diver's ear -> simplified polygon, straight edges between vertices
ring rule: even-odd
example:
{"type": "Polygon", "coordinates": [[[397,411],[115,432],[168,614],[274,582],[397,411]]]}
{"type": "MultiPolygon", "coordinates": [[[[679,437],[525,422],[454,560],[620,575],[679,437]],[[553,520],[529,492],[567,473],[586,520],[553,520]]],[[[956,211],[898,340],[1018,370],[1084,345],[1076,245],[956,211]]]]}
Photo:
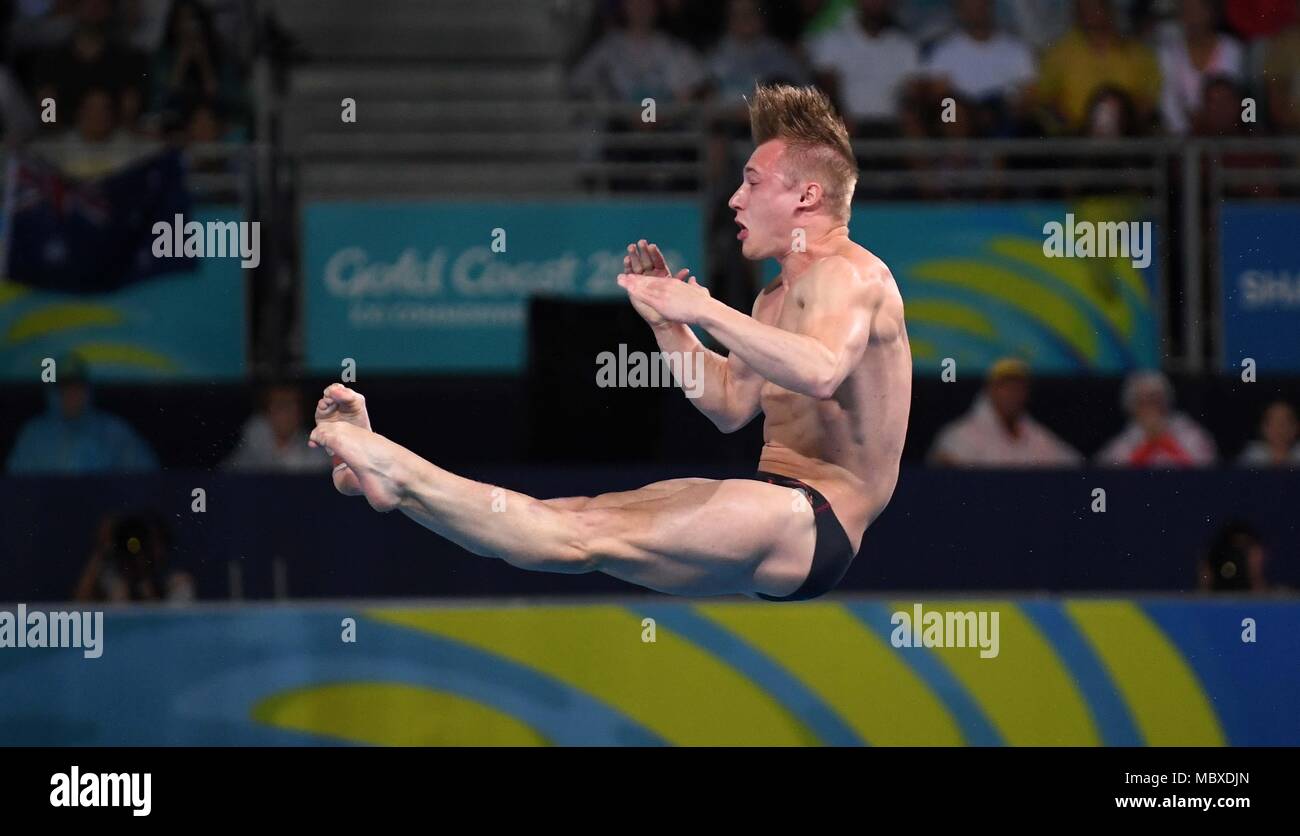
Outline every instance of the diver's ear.
{"type": "Polygon", "coordinates": [[[800,208],[811,210],[818,208],[821,204],[824,198],[824,191],[820,183],[814,182],[808,182],[804,186],[799,202],[800,208]]]}

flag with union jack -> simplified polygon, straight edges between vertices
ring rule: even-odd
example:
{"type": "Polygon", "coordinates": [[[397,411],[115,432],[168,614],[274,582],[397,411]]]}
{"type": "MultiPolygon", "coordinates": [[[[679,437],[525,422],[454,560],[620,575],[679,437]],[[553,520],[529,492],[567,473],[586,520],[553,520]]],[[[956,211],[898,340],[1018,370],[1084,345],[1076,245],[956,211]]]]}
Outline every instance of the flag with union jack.
{"type": "Polygon", "coordinates": [[[109,292],[162,274],[196,270],[194,258],[157,258],[152,254],[153,226],[158,220],[172,224],[176,215],[187,215],[191,207],[180,150],[167,149],[94,180],[76,180],[52,164],[31,155],[15,155],[9,159],[6,181],[4,278],[40,290],[87,294],[109,292]]]}

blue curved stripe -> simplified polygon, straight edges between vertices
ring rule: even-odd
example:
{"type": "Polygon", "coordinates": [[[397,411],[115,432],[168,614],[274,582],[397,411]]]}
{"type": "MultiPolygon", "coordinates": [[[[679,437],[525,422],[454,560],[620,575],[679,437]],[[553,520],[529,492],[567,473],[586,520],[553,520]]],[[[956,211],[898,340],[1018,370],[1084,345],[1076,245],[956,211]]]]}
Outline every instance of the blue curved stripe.
{"type": "Polygon", "coordinates": [[[1131,714],[1108,672],[1087,641],[1058,602],[1021,602],[1020,608],[1052,644],[1061,663],[1069,672],[1083,696],[1097,726],[1105,746],[1142,746],[1145,742],[1134,722],[1131,714]]]}
{"type": "Polygon", "coordinates": [[[284,690],[357,681],[399,683],[442,690],[482,703],[528,724],[550,742],[561,745],[666,745],[665,741],[604,702],[530,668],[448,639],[341,611],[299,612],[289,621],[270,609],[216,617],[159,615],[152,618],[115,617],[102,659],[88,662],[77,652],[8,655],[0,666],[0,693],[6,694],[2,739],[36,745],[254,745],[346,742],[339,739],[254,723],[251,713],[255,704],[284,690]],[[340,620],[347,617],[357,618],[357,643],[340,641],[340,620]],[[52,722],[59,714],[90,717],[83,725],[52,722]],[[195,652],[208,647],[221,647],[222,653],[195,652]],[[160,671],[165,671],[166,688],[159,688],[160,671]]]}
{"type": "Polygon", "coordinates": [[[1203,601],[1194,607],[1178,601],[1155,601],[1143,603],[1141,607],[1175,645],[1192,669],[1210,702],[1229,743],[1234,746],[1300,746],[1300,720],[1295,709],[1300,703],[1300,607],[1284,601],[1239,600],[1203,601]],[[1255,642],[1242,641],[1243,619],[1253,619],[1256,627],[1255,642]]]}
{"type": "Polygon", "coordinates": [[[824,744],[836,746],[859,746],[867,744],[836,713],[800,680],[761,651],[715,622],[701,615],[690,607],[678,604],[649,604],[634,606],[637,612],[654,619],[657,626],[664,626],[712,654],[721,661],[737,670],[759,686],[814,732],[824,744]]]}
{"type": "MultiPolygon", "coordinates": [[[[899,656],[923,681],[952,714],[967,745],[980,746],[1003,746],[1005,741],[978,705],[959,682],[927,648],[895,649],[899,656]]],[[[845,603],[848,610],[889,645],[894,626],[891,622],[892,612],[884,603],[845,603]]]]}

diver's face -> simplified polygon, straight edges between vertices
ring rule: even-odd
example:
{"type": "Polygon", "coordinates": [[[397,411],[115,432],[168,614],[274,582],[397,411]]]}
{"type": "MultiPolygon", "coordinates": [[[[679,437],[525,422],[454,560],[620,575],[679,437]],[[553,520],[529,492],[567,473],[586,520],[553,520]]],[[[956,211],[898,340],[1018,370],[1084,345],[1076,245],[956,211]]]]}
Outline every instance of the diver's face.
{"type": "Polygon", "coordinates": [[[779,167],[780,159],[785,150],[785,142],[775,139],[764,143],[755,150],[746,164],[741,184],[727,204],[735,213],[735,219],[740,228],[736,238],[741,241],[742,253],[748,259],[778,258],[791,251],[793,243],[792,233],[800,200],[801,189],[798,181],[788,181],[779,167]]]}

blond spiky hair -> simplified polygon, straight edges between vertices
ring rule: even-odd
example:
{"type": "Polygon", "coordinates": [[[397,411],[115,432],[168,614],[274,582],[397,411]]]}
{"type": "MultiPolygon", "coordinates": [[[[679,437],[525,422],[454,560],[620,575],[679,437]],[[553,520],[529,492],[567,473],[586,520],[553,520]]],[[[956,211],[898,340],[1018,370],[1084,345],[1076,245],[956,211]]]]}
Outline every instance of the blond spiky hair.
{"type": "Polygon", "coordinates": [[[781,163],[788,178],[810,178],[821,184],[830,211],[847,219],[857,179],[857,166],[846,126],[826,95],[815,87],[796,87],[788,85],[758,85],[748,103],[752,135],[756,146],[777,138],[788,146],[781,163]]]}

